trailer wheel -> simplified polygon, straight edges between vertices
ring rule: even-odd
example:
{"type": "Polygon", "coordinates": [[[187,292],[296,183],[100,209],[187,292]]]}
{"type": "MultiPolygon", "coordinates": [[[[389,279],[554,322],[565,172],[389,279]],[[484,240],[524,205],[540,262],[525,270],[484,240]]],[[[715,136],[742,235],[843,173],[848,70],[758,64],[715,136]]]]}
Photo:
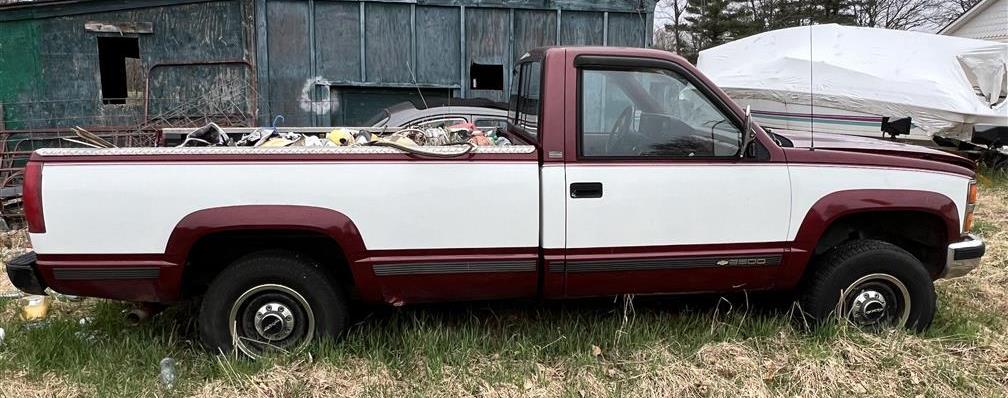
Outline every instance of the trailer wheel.
{"type": "Polygon", "coordinates": [[[293,253],[281,251],[268,251],[248,255],[237,260],[215,278],[203,299],[199,315],[199,333],[204,345],[212,351],[229,353],[235,350],[253,359],[269,351],[287,352],[302,349],[310,342],[337,337],[344,329],[347,311],[346,301],[343,294],[313,263],[293,253]]]}
{"type": "Polygon", "coordinates": [[[932,279],[921,262],[905,250],[886,242],[871,240],[857,240],[832,249],[813,263],[812,273],[805,282],[799,303],[803,311],[814,326],[833,319],[842,319],[850,324],[865,330],[876,330],[902,327],[921,332],[931,324],[936,310],[936,296],[932,279]]]}

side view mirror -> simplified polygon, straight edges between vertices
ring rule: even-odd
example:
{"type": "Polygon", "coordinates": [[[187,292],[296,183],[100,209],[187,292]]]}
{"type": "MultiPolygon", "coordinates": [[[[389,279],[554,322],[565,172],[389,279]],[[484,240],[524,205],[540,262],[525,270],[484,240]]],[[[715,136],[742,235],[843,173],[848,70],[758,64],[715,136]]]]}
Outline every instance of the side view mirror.
{"type": "Polygon", "coordinates": [[[740,149],[739,152],[739,157],[744,158],[749,146],[754,138],[752,123],[751,107],[748,104],[745,109],[745,116],[740,149]]]}

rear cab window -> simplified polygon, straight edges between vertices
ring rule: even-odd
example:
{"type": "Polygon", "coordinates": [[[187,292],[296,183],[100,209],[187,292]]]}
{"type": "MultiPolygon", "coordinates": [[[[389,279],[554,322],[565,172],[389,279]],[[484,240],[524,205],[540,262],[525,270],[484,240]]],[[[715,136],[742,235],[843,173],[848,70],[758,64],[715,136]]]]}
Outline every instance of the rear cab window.
{"type": "Polygon", "coordinates": [[[542,61],[531,61],[520,64],[516,67],[512,81],[508,123],[510,131],[526,138],[531,142],[538,142],[538,130],[541,102],[542,61]]]}

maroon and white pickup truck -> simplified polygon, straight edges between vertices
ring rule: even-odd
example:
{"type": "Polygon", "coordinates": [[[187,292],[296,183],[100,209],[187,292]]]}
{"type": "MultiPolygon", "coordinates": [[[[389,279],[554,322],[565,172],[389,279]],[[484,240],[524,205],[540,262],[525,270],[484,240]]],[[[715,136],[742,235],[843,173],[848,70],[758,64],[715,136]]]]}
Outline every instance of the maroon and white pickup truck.
{"type": "MultiPolygon", "coordinates": [[[[817,134],[814,147],[762,130],[718,88],[681,57],[657,50],[600,48],[548,48],[525,54],[514,72],[508,138],[517,145],[480,147],[455,158],[425,156],[381,146],[257,148],[219,147],[189,148],[43,149],[34,152],[25,172],[24,204],[34,251],[6,265],[9,278],[23,291],[39,294],[47,287],[62,293],[161,304],[202,296],[198,329],[209,348],[254,354],[273,346],[288,348],[342,333],[351,303],[405,304],[436,301],[524,298],[556,299],[607,295],[778,290],[797,291],[801,308],[812,320],[823,321],[836,314],[861,327],[927,328],[937,308],[933,280],[964,275],[976,266],[985,249],[983,242],[969,234],[977,195],[972,162],[944,152],[878,140],[817,134]]],[[[452,147],[427,147],[428,152],[458,152],[452,147]]]]}

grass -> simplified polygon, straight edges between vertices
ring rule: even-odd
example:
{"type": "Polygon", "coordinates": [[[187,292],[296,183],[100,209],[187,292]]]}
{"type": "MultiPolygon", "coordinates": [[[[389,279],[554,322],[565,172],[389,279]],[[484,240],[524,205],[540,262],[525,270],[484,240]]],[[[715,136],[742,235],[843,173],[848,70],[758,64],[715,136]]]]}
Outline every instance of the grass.
{"type": "MultiPolygon", "coordinates": [[[[398,396],[666,396],[729,397],[793,396],[988,397],[1008,396],[1008,257],[1008,177],[997,175],[984,179],[976,228],[989,243],[988,253],[981,267],[966,277],[937,283],[940,306],[934,325],[920,336],[899,331],[871,335],[834,324],[809,333],[793,327],[787,298],[771,294],[754,297],[627,298],[569,302],[476,303],[362,311],[342,343],[318,345],[301,354],[269,357],[256,362],[211,356],[198,347],[191,308],[173,308],[140,326],[128,326],[123,319],[124,304],[103,300],[55,301],[44,324],[28,324],[17,319],[17,300],[0,299],[0,323],[7,335],[0,348],[0,397],[45,396],[201,396],[205,397],[398,396]],[[169,391],[158,379],[160,359],[172,356],[177,362],[177,384],[169,391]]],[[[19,245],[19,238],[4,236],[0,240],[7,247],[19,245]]]]}

